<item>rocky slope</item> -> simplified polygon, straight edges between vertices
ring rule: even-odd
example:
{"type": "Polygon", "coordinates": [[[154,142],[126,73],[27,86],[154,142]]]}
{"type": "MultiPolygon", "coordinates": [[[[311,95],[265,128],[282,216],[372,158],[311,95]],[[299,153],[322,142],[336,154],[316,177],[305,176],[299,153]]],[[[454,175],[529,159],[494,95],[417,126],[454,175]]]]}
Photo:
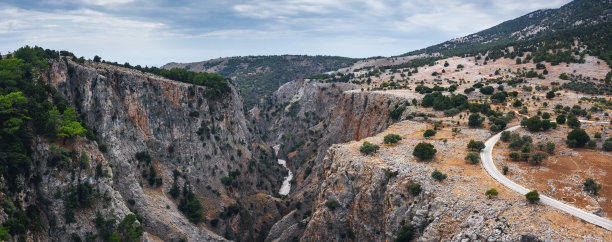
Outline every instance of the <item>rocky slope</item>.
{"type": "Polygon", "coordinates": [[[305,77],[312,75],[335,70],[349,66],[358,60],[351,58],[332,56],[283,55],[281,56],[244,56],[221,58],[206,61],[189,63],[169,63],[161,67],[166,69],[177,68],[184,68],[191,71],[200,72],[218,73],[233,80],[242,96],[246,107],[251,108],[258,103],[261,98],[265,96],[269,96],[283,84],[295,80],[299,80],[305,77]]]}
{"type": "Polygon", "coordinates": [[[251,135],[251,128],[244,116],[241,99],[235,89],[221,100],[206,98],[204,87],[174,81],[128,69],[92,62],[78,64],[71,61],[54,61],[46,81],[62,93],[108,146],[110,151],[102,156],[113,166],[112,187],[116,190],[117,200],[130,201],[130,210],[138,212],[147,231],[163,240],[186,239],[190,241],[223,240],[216,233],[230,239],[253,240],[265,236],[273,220],[280,219],[280,205],[268,194],[280,187],[281,179],[280,167],[273,162],[274,155],[270,148],[256,136],[251,135]],[[203,206],[204,222],[193,224],[178,208],[179,198],[174,199],[169,194],[174,182],[181,188],[191,190],[203,206]],[[148,154],[153,159],[137,158],[137,153],[148,154]]]}

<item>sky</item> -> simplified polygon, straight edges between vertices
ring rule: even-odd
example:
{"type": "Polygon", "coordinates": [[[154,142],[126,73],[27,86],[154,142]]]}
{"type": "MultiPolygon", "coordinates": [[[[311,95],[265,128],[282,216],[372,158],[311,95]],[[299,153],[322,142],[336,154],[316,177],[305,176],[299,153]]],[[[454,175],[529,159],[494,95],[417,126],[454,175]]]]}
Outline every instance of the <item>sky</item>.
{"type": "Polygon", "coordinates": [[[365,57],[398,55],[480,31],[539,9],[560,7],[571,0],[402,0],[217,0],[213,1],[205,0],[1,0],[0,5],[0,53],[5,54],[25,45],[35,45],[56,50],[67,50],[90,59],[96,54],[109,61],[128,62],[133,65],[160,66],[169,62],[192,62],[231,56],[296,54],[341,56],[361,58],[365,57]]]}

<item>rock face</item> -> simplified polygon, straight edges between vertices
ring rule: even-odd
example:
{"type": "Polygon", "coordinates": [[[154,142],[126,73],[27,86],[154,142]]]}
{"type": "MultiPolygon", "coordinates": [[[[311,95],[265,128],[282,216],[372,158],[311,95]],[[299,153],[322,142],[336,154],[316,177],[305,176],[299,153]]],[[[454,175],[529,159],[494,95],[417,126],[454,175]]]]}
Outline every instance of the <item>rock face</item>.
{"type": "Polygon", "coordinates": [[[221,234],[230,239],[243,240],[263,239],[274,221],[280,219],[279,207],[273,198],[265,195],[279,188],[282,181],[281,167],[275,164],[273,151],[258,137],[251,134],[252,129],[244,116],[241,99],[233,87],[231,92],[219,100],[207,98],[204,87],[174,81],[128,69],[92,62],[81,65],[72,62],[54,61],[46,81],[62,93],[108,146],[109,150],[103,157],[114,166],[112,185],[122,201],[133,200],[132,210],[138,212],[147,231],[164,240],[186,239],[192,241],[223,240],[215,234],[221,234]],[[193,224],[177,208],[178,199],[174,199],[168,194],[174,182],[180,187],[192,188],[203,207],[204,223],[193,224]],[[149,153],[152,158],[151,166],[134,158],[137,152],[149,153]],[[266,216],[264,221],[256,216],[266,216]],[[156,179],[147,180],[153,175],[156,179]]]}

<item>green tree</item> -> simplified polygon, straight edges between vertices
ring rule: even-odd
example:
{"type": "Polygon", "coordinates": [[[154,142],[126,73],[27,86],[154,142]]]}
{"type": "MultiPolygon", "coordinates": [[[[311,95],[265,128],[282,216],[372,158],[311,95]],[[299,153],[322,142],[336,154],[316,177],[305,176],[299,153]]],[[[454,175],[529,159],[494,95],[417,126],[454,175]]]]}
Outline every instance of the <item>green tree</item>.
{"type": "Polygon", "coordinates": [[[421,185],[418,183],[412,183],[409,187],[410,191],[413,196],[418,196],[420,193],[422,189],[421,190],[421,185]]]}
{"type": "Polygon", "coordinates": [[[591,192],[592,194],[597,195],[601,189],[602,187],[602,185],[595,182],[596,181],[592,178],[587,178],[583,184],[584,185],[584,189],[591,192]]]}
{"type": "Polygon", "coordinates": [[[425,131],[423,135],[425,137],[429,137],[434,136],[437,132],[435,130],[429,129],[425,131]]]}
{"type": "Polygon", "coordinates": [[[483,141],[478,141],[470,140],[468,144],[467,143],[467,148],[472,149],[470,150],[475,150],[480,151],[485,148],[485,145],[483,141]]]}
{"type": "Polygon", "coordinates": [[[605,151],[612,151],[612,138],[609,138],[605,140],[602,146],[602,149],[605,151]]]}
{"type": "Polygon", "coordinates": [[[565,124],[566,120],[566,116],[563,114],[561,114],[557,116],[556,119],[556,123],[561,124],[565,124]]]}
{"type": "Polygon", "coordinates": [[[568,133],[567,139],[566,142],[570,147],[582,147],[591,139],[588,135],[584,130],[580,129],[575,129],[568,133]]]}
{"type": "Polygon", "coordinates": [[[548,158],[548,155],[546,153],[540,152],[536,152],[532,154],[531,155],[529,161],[530,164],[535,165],[539,165],[544,159],[548,158]]]}
{"type": "Polygon", "coordinates": [[[518,160],[520,158],[520,154],[517,152],[510,152],[509,155],[509,157],[513,159],[514,160],[518,160]]]}
{"type": "Polygon", "coordinates": [[[325,202],[325,206],[329,208],[329,209],[333,211],[334,210],[339,207],[340,207],[340,203],[336,200],[329,200],[325,202]]]}
{"type": "Polygon", "coordinates": [[[402,137],[400,135],[394,134],[389,134],[384,137],[384,144],[394,144],[402,140],[402,137]]]}
{"type": "Polygon", "coordinates": [[[433,158],[435,154],[437,151],[432,144],[431,144],[423,142],[418,144],[417,145],[414,149],[413,154],[416,157],[420,159],[425,160],[433,158]]]}
{"type": "Polygon", "coordinates": [[[508,166],[503,166],[502,169],[504,175],[506,175],[507,174],[509,170],[508,166]]]}
{"type": "Polygon", "coordinates": [[[447,174],[445,174],[436,169],[432,172],[431,176],[435,179],[439,181],[441,181],[447,178],[447,174]]]}
{"type": "Polygon", "coordinates": [[[511,132],[509,131],[503,131],[502,130],[500,139],[505,142],[509,141],[511,137],[511,132]]]}
{"type": "Polygon", "coordinates": [[[551,142],[547,142],[546,145],[546,149],[549,154],[553,154],[555,150],[556,147],[554,146],[556,146],[555,143],[551,142]]]}
{"type": "Polygon", "coordinates": [[[478,153],[474,152],[468,152],[464,159],[467,161],[468,161],[473,164],[475,164],[479,162],[480,161],[480,157],[479,157],[478,153]]]}
{"type": "Polygon", "coordinates": [[[365,141],[360,148],[360,151],[362,154],[369,155],[373,153],[374,153],[380,149],[380,146],[376,145],[373,144],[367,141],[365,141]]]}
{"type": "Polygon", "coordinates": [[[479,114],[475,113],[473,114],[471,114],[468,119],[468,125],[471,127],[479,127],[481,126],[483,121],[484,121],[484,117],[483,119],[479,114]]]}
{"type": "Polygon", "coordinates": [[[145,230],[141,225],[135,226],[135,222],[137,221],[137,216],[134,214],[129,214],[124,217],[124,219],[118,224],[118,229],[121,235],[121,241],[134,242],[139,241],[141,237],[145,230]]]}
{"type": "Polygon", "coordinates": [[[570,113],[567,119],[567,125],[571,128],[577,129],[578,128],[581,126],[581,123],[576,116],[572,113],[570,113]]]}
{"type": "Polygon", "coordinates": [[[540,200],[539,196],[539,192],[538,194],[537,190],[533,190],[525,194],[525,196],[528,202],[533,203],[534,203],[540,200]]]}
{"type": "Polygon", "coordinates": [[[498,196],[498,191],[494,188],[492,188],[490,189],[486,191],[485,190],[485,194],[490,200],[493,196],[494,197],[498,196]]]}
{"type": "Polygon", "coordinates": [[[81,124],[81,123],[77,121],[77,115],[73,108],[69,106],[62,114],[55,105],[49,112],[50,117],[56,125],[57,132],[57,136],[61,138],[68,139],[72,138],[76,136],[84,136],[87,131],[81,124]]]}
{"type": "Polygon", "coordinates": [[[539,117],[538,116],[534,116],[526,120],[525,124],[530,131],[539,131],[541,128],[541,123],[542,123],[539,117]]]}
{"type": "Polygon", "coordinates": [[[551,99],[555,97],[555,92],[551,90],[552,91],[550,91],[546,93],[546,97],[547,99],[551,99]]]}
{"type": "Polygon", "coordinates": [[[493,87],[489,86],[485,86],[485,87],[480,88],[480,92],[483,94],[487,95],[491,95],[494,91],[495,89],[493,87]]]}
{"type": "Polygon", "coordinates": [[[568,80],[569,78],[569,76],[565,73],[561,73],[559,76],[560,79],[564,80],[568,80]]]}
{"type": "Polygon", "coordinates": [[[396,237],[395,242],[410,242],[412,239],[414,235],[414,229],[412,225],[402,225],[396,237]]]}

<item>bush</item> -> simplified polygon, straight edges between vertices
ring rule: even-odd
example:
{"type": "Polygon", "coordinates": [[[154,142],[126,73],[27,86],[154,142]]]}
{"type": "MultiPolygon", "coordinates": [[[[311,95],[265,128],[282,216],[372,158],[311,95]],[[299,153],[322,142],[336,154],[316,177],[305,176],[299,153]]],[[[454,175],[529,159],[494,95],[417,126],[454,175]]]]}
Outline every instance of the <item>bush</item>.
{"type": "Polygon", "coordinates": [[[481,126],[483,121],[484,121],[484,117],[483,119],[479,114],[475,113],[470,115],[468,121],[468,125],[471,127],[479,127],[481,126]]]}
{"type": "Polygon", "coordinates": [[[597,195],[599,191],[600,189],[601,191],[602,186],[601,184],[597,184],[593,178],[587,178],[583,184],[584,185],[584,189],[590,192],[595,195],[597,195]]]}
{"type": "Polygon", "coordinates": [[[580,129],[577,129],[570,131],[567,137],[566,143],[571,147],[582,147],[591,139],[588,135],[584,130],[580,129]]]}
{"type": "Polygon", "coordinates": [[[569,76],[565,73],[561,73],[559,76],[560,79],[564,80],[568,80],[569,78],[569,76]]]}
{"type": "Polygon", "coordinates": [[[612,138],[609,138],[605,140],[602,146],[602,149],[605,151],[612,151],[612,138]]]}
{"type": "Polygon", "coordinates": [[[573,113],[570,113],[567,119],[567,124],[570,128],[574,128],[575,129],[580,127],[581,125],[580,121],[577,118],[573,113]]]}
{"type": "Polygon", "coordinates": [[[478,141],[470,140],[468,144],[467,143],[467,148],[472,149],[470,150],[475,150],[479,151],[485,148],[485,146],[484,142],[480,141],[478,141]]]}
{"type": "Polygon", "coordinates": [[[555,145],[556,147],[555,143],[551,142],[547,142],[546,145],[546,149],[549,154],[553,154],[555,149],[555,145]]]}
{"type": "Polygon", "coordinates": [[[534,116],[526,120],[525,124],[530,131],[538,131],[541,129],[542,125],[542,123],[539,117],[538,116],[534,116]]]}
{"type": "Polygon", "coordinates": [[[533,190],[525,194],[525,196],[528,202],[533,203],[534,203],[540,200],[538,192],[535,190],[533,190]]]}
{"type": "Polygon", "coordinates": [[[414,229],[412,225],[403,225],[400,229],[396,237],[395,242],[410,242],[412,239],[414,235],[414,229]]]}
{"type": "Polygon", "coordinates": [[[429,129],[425,131],[423,135],[425,137],[429,137],[434,136],[437,132],[434,130],[429,129]]]}
{"type": "Polygon", "coordinates": [[[402,140],[402,137],[400,135],[394,134],[389,134],[384,137],[384,144],[394,144],[402,140]]]}
{"type": "Polygon", "coordinates": [[[495,89],[493,87],[489,86],[485,86],[485,87],[480,88],[480,92],[483,94],[487,95],[491,95],[494,91],[495,89]]]}
{"type": "Polygon", "coordinates": [[[557,116],[556,119],[556,123],[559,124],[565,124],[566,120],[566,116],[563,114],[561,114],[557,116]]]}
{"type": "Polygon", "coordinates": [[[514,160],[518,160],[520,158],[520,154],[517,152],[510,152],[509,155],[509,157],[513,159],[514,160]]]}
{"type": "Polygon", "coordinates": [[[487,195],[489,199],[493,197],[496,197],[498,195],[498,191],[494,188],[492,188],[488,190],[485,193],[486,197],[487,195]]]}
{"type": "Polygon", "coordinates": [[[596,141],[594,140],[590,140],[587,142],[587,146],[591,148],[595,148],[596,146],[596,141]]]}
{"type": "Polygon", "coordinates": [[[329,200],[325,202],[325,206],[331,210],[333,211],[334,210],[339,207],[340,207],[340,203],[336,200],[329,200]]]}
{"type": "Polygon", "coordinates": [[[412,195],[414,196],[418,196],[420,194],[421,190],[421,185],[418,183],[412,183],[409,188],[412,195]]]}
{"type": "Polygon", "coordinates": [[[435,179],[439,181],[441,181],[447,178],[447,174],[445,174],[436,169],[435,168],[434,172],[432,172],[431,176],[435,179]]]}
{"type": "Polygon", "coordinates": [[[502,131],[500,139],[505,142],[508,142],[510,140],[511,136],[511,132],[509,131],[502,131]]]}
{"type": "Polygon", "coordinates": [[[430,159],[434,157],[434,156],[437,151],[432,144],[431,144],[423,142],[418,144],[417,145],[413,151],[413,155],[418,158],[424,160],[430,159]]]}
{"type": "Polygon", "coordinates": [[[469,152],[465,157],[464,159],[467,161],[468,161],[473,164],[475,164],[479,162],[480,160],[479,154],[475,152],[469,152]]]}
{"type": "Polygon", "coordinates": [[[541,163],[544,159],[548,158],[548,156],[546,153],[540,152],[536,152],[530,156],[529,163],[533,165],[537,165],[541,163]]]}
{"type": "Polygon", "coordinates": [[[503,175],[506,175],[509,169],[508,166],[504,166],[502,167],[503,175]]]}
{"type": "Polygon", "coordinates": [[[555,97],[555,92],[551,90],[552,91],[547,92],[546,97],[547,99],[551,99],[555,97]]]}
{"type": "Polygon", "coordinates": [[[380,146],[376,145],[373,144],[366,141],[365,141],[360,148],[360,152],[363,154],[368,155],[375,152],[380,149],[380,146]]]}

